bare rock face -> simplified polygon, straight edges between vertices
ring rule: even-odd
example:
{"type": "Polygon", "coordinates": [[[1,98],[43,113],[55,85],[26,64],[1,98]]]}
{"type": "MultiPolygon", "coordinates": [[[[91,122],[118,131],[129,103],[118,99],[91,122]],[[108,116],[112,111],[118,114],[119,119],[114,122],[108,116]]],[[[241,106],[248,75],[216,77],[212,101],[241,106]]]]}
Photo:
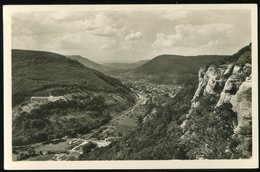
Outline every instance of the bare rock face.
{"type": "Polygon", "coordinates": [[[230,102],[231,99],[236,93],[239,88],[239,87],[244,80],[245,78],[245,74],[241,68],[237,66],[235,66],[231,76],[228,78],[222,91],[220,95],[220,98],[216,106],[221,106],[222,104],[230,102]]]}
{"type": "MultiPolygon", "coordinates": [[[[214,95],[218,97],[223,89],[224,86],[227,79],[232,73],[234,66],[234,65],[230,64],[232,65],[224,65],[220,66],[212,65],[207,68],[208,67],[202,67],[199,71],[198,76],[199,82],[198,87],[191,101],[192,104],[189,112],[186,116],[186,119],[188,120],[194,108],[198,107],[200,103],[200,98],[208,94],[214,95]]],[[[182,124],[181,126],[184,131],[185,129],[187,121],[186,120],[185,120],[182,124]]]]}
{"type": "MultiPolygon", "coordinates": [[[[194,125],[196,130],[198,130],[200,123],[197,121],[207,121],[207,117],[212,122],[215,118],[221,120],[225,119],[230,121],[218,121],[217,124],[226,124],[222,126],[227,127],[228,132],[227,139],[227,145],[225,152],[234,151],[235,149],[235,156],[239,154],[239,157],[250,157],[252,154],[252,92],[251,65],[251,44],[248,46],[243,48],[233,55],[233,57],[220,65],[212,65],[208,67],[202,67],[199,71],[198,76],[199,84],[191,102],[191,107],[188,113],[182,123],[181,126],[183,132],[180,141],[184,143],[192,143],[194,141],[191,135],[194,130],[194,125]],[[207,107],[208,103],[210,107],[207,107]]],[[[226,130],[223,127],[223,134],[226,130]]],[[[196,142],[197,137],[195,137],[196,142]]]]}
{"type": "Polygon", "coordinates": [[[252,100],[251,102],[252,96],[252,90],[251,81],[252,83],[251,74],[250,76],[246,78],[246,79],[241,85],[235,96],[232,97],[230,101],[233,106],[233,109],[236,113],[237,111],[237,116],[238,124],[234,131],[236,134],[247,135],[251,135],[252,131],[251,127],[252,117],[252,100]]]}
{"type": "Polygon", "coordinates": [[[226,66],[220,67],[214,66],[210,66],[208,69],[204,78],[207,82],[207,84],[204,90],[204,91],[203,95],[210,94],[214,95],[218,95],[222,89],[224,85],[224,77],[222,77],[225,71],[226,66]]]}
{"type": "Polygon", "coordinates": [[[207,82],[204,78],[205,75],[207,71],[207,68],[205,67],[201,67],[203,68],[200,68],[198,75],[199,83],[198,87],[194,95],[192,101],[191,99],[192,104],[192,108],[198,106],[196,103],[198,101],[199,97],[201,97],[203,94],[205,88],[207,84],[207,82]]]}
{"type": "Polygon", "coordinates": [[[204,67],[199,70],[199,76],[198,74],[199,82],[199,83],[197,91],[196,91],[192,100],[192,107],[194,108],[198,106],[199,104],[199,100],[201,96],[206,96],[204,95],[210,94],[218,96],[221,92],[224,86],[226,80],[228,76],[230,76],[232,72],[234,66],[232,65],[228,65],[218,66],[212,65],[208,68],[204,67]]]}
{"type": "Polygon", "coordinates": [[[192,101],[191,99],[192,104],[188,114],[186,114],[186,118],[181,125],[181,127],[185,133],[188,129],[187,122],[191,116],[192,112],[200,103],[200,98],[204,96],[209,94],[214,95],[218,98],[216,106],[217,108],[225,103],[231,103],[233,107],[233,111],[237,114],[237,119],[238,123],[235,128],[234,133],[242,135],[250,135],[252,131],[251,130],[251,95],[251,64],[245,64],[243,68],[231,64],[218,66],[213,65],[207,68],[206,67],[200,68],[198,76],[199,82],[198,87],[194,95],[192,101]]]}
{"type": "Polygon", "coordinates": [[[223,75],[223,76],[227,77],[231,75],[234,70],[234,66],[235,65],[232,64],[228,65],[228,66],[223,75]]]}

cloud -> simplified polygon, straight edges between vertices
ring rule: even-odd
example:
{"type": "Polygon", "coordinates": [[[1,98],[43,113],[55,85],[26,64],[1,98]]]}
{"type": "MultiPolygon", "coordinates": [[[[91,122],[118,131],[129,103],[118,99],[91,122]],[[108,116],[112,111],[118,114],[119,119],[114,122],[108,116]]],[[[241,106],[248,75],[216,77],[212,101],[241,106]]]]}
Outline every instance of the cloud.
{"type": "Polygon", "coordinates": [[[114,25],[106,26],[102,28],[97,29],[94,33],[94,35],[98,36],[111,37],[119,35],[123,32],[124,32],[126,28],[125,27],[119,28],[116,24],[112,24],[114,25]]]}
{"type": "Polygon", "coordinates": [[[126,35],[125,40],[130,40],[130,41],[134,40],[138,40],[143,38],[143,36],[141,32],[137,32],[133,33],[133,32],[128,35],[126,35]]]}
{"type": "Polygon", "coordinates": [[[85,13],[79,14],[73,17],[74,13],[68,12],[55,12],[51,11],[49,12],[42,12],[36,13],[38,12],[32,13],[14,14],[12,20],[13,20],[12,30],[13,36],[20,35],[37,35],[50,34],[48,35],[59,34],[75,33],[84,32],[91,32],[95,35],[100,36],[114,36],[118,33],[124,31],[125,27],[124,25],[125,21],[122,17],[119,21],[115,21],[110,17],[102,12],[98,12],[90,15],[82,15],[85,13]]]}
{"type": "MultiPolygon", "coordinates": [[[[65,20],[70,16],[70,12],[66,11],[54,11],[56,12],[51,11],[45,14],[45,19],[52,20],[60,21],[65,20]]],[[[41,15],[41,13],[38,13],[39,15],[35,14],[34,17],[38,18],[42,16],[38,16],[41,15]]]]}
{"type": "Polygon", "coordinates": [[[153,43],[153,46],[156,47],[170,47],[174,45],[174,42],[179,41],[182,37],[183,36],[179,34],[181,33],[178,33],[173,35],[169,35],[162,33],[158,33],[156,37],[156,39],[153,43]]]}
{"type": "Polygon", "coordinates": [[[108,48],[110,46],[106,43],[105,43],[101,45],[99,49],[103,50],[108,48]]]}
{"type": "Polygon", "coordinates": [[[249,10],[198,10],[180,9],[126,11],[120,10],[72,10],[62,10],[57,9],[52,11],[41,10],[33,11],[12,12],[12,48],[31,49],[56,52],[63,54],[80,54],[84,56],[107,61],[111,60],[116,61],[122,56],[122,61],[136,58],[151,58],[156,55],[168,53],[185,55],[200,54],[231,54],[250,42],[251,38],[251,23],[249,10]]]}
{"type": "Polygon", "coordinates": [[[220,45],[224,45],[224,42],[223,41],[218,39],[219,40],[211,41],[210,41],[206,44],[199,46],[202,47],[206,47],[206,48],[219,46],[220,45]]]}
{"type": "Polygon", "coordinates": [[[95,37],[96,40],[100,40],[97,42],[96,43],[98,47],[98,49],[103,50],[108,50],[110,51],[115,50],[119,48],[120,48],[120,40],[109,37],[95,37]]]}
{"type": "Polygon", "coordinates": [[[13,14],[12,19],[12,44],[14,48],[28,49],[56,51],[60,50],[65,52],[72,51],[87,51],[98,49],[102,50],[115,49],[118,43],[119,37],[124,38],[124,33],[127,28],[123,25],[127,22],[122,17],[115,21],[111,16],[102,12],[97,12],[88,14],[86,13],[58,12],[57,15],[52,11],[48,12],[41,12],[13,14]]]}
{"type": "Polygon", "coordinates": [[[70,33],[83,32],[92,30],[96,28],[96,26],[93,20],[90,20],[86,18],[84,18],[80,20],[71,21],[63,20],[57,20],[57,19],[53,17],[48,17],[52,15],[45,15],[45,13],[42,14],[44,15],[40,15],[36,13],[37,14],[31,14],[31,16],[28,14],[24,14],[20,16],[18,15],[13,16],[12,32],[13,36],[26,35],[31,36],[36,35],[44,35],[63,34],[70,33]]]}
{"type": "Polygon", "coordinates": [[[165,19],[170,20],[176,20],[186,18],[191,11],[181,10],[176,10],[172,11],[165,11],[162,13],[162,17],[165,19]]]}
{"type": "Polygon", "coordinates": [[[125,31],[126,27],[121,23],[125,23],[125,19],[124,21],[122,18],[117,22],[114,21],[114,20],[103,13],[100,13],[96,15],[92,22],[94,27],[96,28],[94,32],[92,33],[97,36],[111,37],[120,35],[121,33],[125,31]]]}
{"type": "Polygon", "coordinates": [[[226,41],[226,42],[231,41],[232,37],[234,37],[233,30],[234,30],[233,25],[229,24],[219,23],[212,23],[214,24],[195,25],[191,24],[183,25],[177,25],[175,28],[175,34],[171,34],[159,33],[156,35],[156,39],[151,46],[156,47],[167,47],[180,46],[184,46],[193,47],[200,46],[215,42],[219,40],[226,41]]]}

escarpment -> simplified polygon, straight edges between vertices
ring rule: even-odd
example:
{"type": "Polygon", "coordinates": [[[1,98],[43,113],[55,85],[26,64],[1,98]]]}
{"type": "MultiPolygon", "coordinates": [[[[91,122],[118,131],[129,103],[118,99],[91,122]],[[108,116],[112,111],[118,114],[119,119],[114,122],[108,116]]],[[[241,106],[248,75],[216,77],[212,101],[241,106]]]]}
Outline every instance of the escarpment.
{"type": "MultiPolygon", "coordinates": [[[[216,64],[200,68],[198,75],[198,81],[199,81],[197,89],[191,101],[191,107],[189,111],[181,125],[183,132],[181,139],[182,143],[190,143],[196,139],[197,139],[196,134],[201,132],[195,130],[202,130],[203,126],[208,124],[201,123],[201,127],[197,129],[194,125],[198,120],[204,121],[209,123],[212,122],[212,126],[217,126],[217,123],[222,123],[221,119],[229,122],[219,126],[224,132],[229,131],[229,135],[224,136],[222,140],[228,142],[223,148],[224,153],[220,156],[229,156],[230,152],[232,152],[231,147],[234,146],[232,140],[236,139],[235,147],[233,151],[240,151],[243,158],[247,158],[251,156],[252,142],[252,88],[251,63],[251,44],[241,50],[232,57],[232,60],[222,64],[216,64]]],[[[196,158],[205,158],[210,157],[209,152],[214,151],[215,148],[209,146],[208,140],[203,142],[204,146],[200,152],[205,152],[200,155],[198,152],[196,158]]],[[[217,129],[210,126],[204,130],[215,130],[217,129]]],[[[212,135],[208,139],[215,137],[212,135]]]]}
{"type": "Polygon", "coordinates": [[[235,95],[231,97],[230,101],[233,106],[233,110],[238,113],[237,114],[238,124],[236,128],[235,129],[235,133],[247,136],[251,136],[252,131],[251,130],[252,116],[251,107],[252,109],[252,104],[251,100],[252,96],[251,97],[252,91],[251,85],[252,79],[250,74],[249,78],[248,76],[245,81],[240,85],[239,89],[235,95]]]}

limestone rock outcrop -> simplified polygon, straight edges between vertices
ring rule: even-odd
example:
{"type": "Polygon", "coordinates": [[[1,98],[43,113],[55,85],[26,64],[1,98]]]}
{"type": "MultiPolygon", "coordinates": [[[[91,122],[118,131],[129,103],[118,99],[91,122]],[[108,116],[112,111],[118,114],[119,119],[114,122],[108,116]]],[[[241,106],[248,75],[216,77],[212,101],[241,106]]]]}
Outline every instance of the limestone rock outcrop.
{"type": "Polygon", "coordinates": [[[233,110],[237,113],[237,117],[238,123],[234,131],[237,134],[245,135],[246,136],[251,135],[252,131],[251,127],[252,123],[252,78],[250,74],[249,78],[248,76],[245,81],[240,85],[239,89],[235,95],[231,97],[230,101],[233,106],[233,110]]]}
{"type": "Polygon", "coordinates": [[[228,65],[222,65],[220,66],[212,65],[208,67],[203,67],[199,70],[198,77],[199,82],[198,87],[191,101],[191,108],[189,112],[186,116],[186,120],[182,124],[181,126],[185,131],[188,126],[186,126],[187,120],[189,119],[192,112],[200,103],[200,98],[208,94],[216,96],[218,99],[216,107],[218,107],[225,103],[231,103],[233,107],[234,112],[238,113],[238,126],[236,132],[240,127],[242,123],[245,123],[245,116],[251,116],[245,114],[251,114],[251,97],[244,94],[249,94],[251,87],[251,64],[247,64],[242,68],[233,64],[228,65]],[[244,98],[247,97],[248,99],[244,98]]]}

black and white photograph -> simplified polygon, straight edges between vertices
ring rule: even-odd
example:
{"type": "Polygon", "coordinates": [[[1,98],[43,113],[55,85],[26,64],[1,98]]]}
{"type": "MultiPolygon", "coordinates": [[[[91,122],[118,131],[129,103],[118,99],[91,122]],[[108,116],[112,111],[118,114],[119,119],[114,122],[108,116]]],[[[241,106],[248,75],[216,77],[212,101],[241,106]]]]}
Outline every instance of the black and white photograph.
{"type": "Polygon", "coordinates": [[[257,48],[257,9],[255,4],[236,4],[202,5],[79,5],[16,5],[4,6],[4,94],[5,166],[11,169],[28,168],[30,166],[42,168],[69,168],[100,168],[99,163],[124,168],[129,162],[130,168],[142,167],[147,168],[165,165],[169,168],[185,168],[208,165],[212,167],[258,167],[258,98],[257,63],[258,59],[257,48]],[[224,166],[213,165],[218,162],[224,166]],[[184,164],[196,163],[190,166],[184,164]]]}

